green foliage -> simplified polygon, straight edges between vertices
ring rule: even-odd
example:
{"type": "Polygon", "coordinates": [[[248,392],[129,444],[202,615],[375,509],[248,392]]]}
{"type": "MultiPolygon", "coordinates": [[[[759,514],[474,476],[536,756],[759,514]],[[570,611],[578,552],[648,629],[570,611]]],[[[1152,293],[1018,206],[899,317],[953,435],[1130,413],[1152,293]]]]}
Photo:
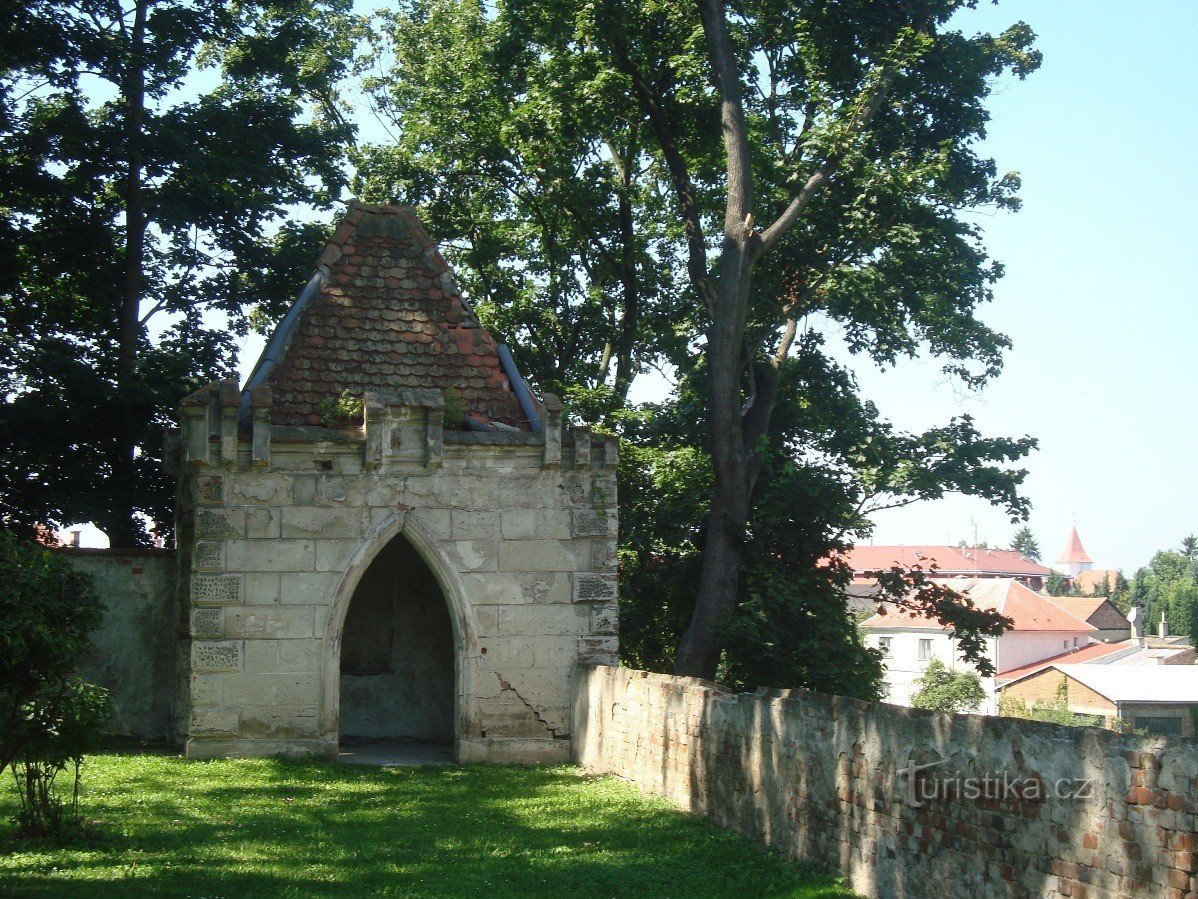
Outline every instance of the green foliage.
{"type": "Polygon", "coordinates": [[[1069,579],[1059,572],[1053,570],[1046,579],[1045,584],[1045,592],[1051,596],[1065,596],[1070,594],[1071,588],[1069,579]]]}
{"type": "Polygon", "coordinates": [[[561,394],[570,386],[609,387],[622,401],[634,375],[666,352],[685,348],[687,308],[678,290],[679,263],[671,245],[668,204],[659,192],[661,173],[649,167],[648,130],[629,110],[626,86],[614,80],[590,42],[571,43],[572,16],[520,10],[517,3],[480,4],[475,0],[409,0],[374,17],[363,88],[394,139],[356,150],[354,192],[371,200],[397,199],[419,205],[431,231],[444,241],[457,275],[484,323],[510,345],[522,370],[535,373],[543,389],[561,394]]]}
{"type": "Polygon", "coordinates": [[[452,387],[444,390],[444,426],[448,428],[457,428],[465,421],[466,409],[460,394],[452,387]]]}
{"type": "MultiPolygon", "coordinates": [[[[577,896],[581,897],[755,895],[795,899],[848,899],[852,894],[832,877],[766,850],[703,817],[684,813],[616,778],[585,775],[575,768],[478,765],[384,768],[268,759],[192,762],[169,756],[101,756],[87,759],[87,813],[115,831],[109,840],[99,826],[99,845],[15,847],[0,826],[0,893],[11,896],[85,896],[91,899],[126,899],[133,891],[149,896],[267,897],[421,895],[577,896]],[[136,859],[136,891],[129,879],[136,859]]],[[[0,783],[0,820],[15,809],[16,797],[0,783]]]]}
{"type": "Polygon", "coordinates": [[[1074,713],[1068,709],[1068,690],[1066,678],[1062,675],[1053,700],[1035,700],[1029,707],[1024,701],[1003,695],[999,700],[999,715],[1077,727],[1085,726],[1094,727],[1102,726],[1102,717],[1074,713]]]}
{"type": "Polygon", "coordinates": [[[951,671],[937,658],[929,663],[920,679],[916,683],[920,685],[912,700],[912,705],[917,708],[956,713],[976,711],[985,699],[986,695],[978,675],[970,671],[951,671]]]}
{"type": "Polygon", "coordinates": [[[54,832],[77,817],[78,767],[83,754],[91,749],[107,716],[106,691],[79,681],[72,676],[78,660],[89,647],[88,635],[99,625],[102,609],[89,577],[75,570],[62,556],[35,545],[24,543],[0,528],[0,772],[11,766],[19,786],[21,799],[20,821],[23,834],[38,835],[54,832]],[[62,803],[53,791],[55,778],[70,762],[74,764],[75,781],[69,815],[64,816],[62,803]]]}
{"type": "Polygon", "coordinates": [[[1146,630],[1156,632],[1163,614],[1172,634],[1198,636],[1198,558],[1188,552],[1190,538],[1186,538],[1180,550],[1162,550],[1154,555],[1148,565],[1138,570],[1124,591],[1119,592],[1119,606],[1126,611],[1135,604],[1143,609],[1146,630]]]}
{"type": "MultiPolygon", "coordinates": [[[[88,576],[74,569],[62,555],[23,541],[0,528],[0,772],[22,753],[29,740],[39,737],[19,724],[30,716],[29,704],[50,699],[69,679],[80,657],[89,648],[88,635],[99,625],[103,608],[88,576]]],[[[42,710],[52,718],[56,709],[42,710]]]]}
{"type": "Polygon", "coordinates": [[[326,428],[362,427],[364,406],[362,397],[353,395],[349,390],[344,390],[337,398],[327,398],[320,403],[319,408],[320,421],[326,428]]]}
{"type": "Polygon", "coordinates": [[[1012,539],[1011,550],[1018,552],[1026,558],[1037,562],[1041,561],[1041,550],[1037,540],[1029,527],[1025,525],[1016,532],[1012,539]]]}
{"type": "MultiPolygon", "coordinates": [[[[879,654],[865,646],[848,612],[846,591],[853,573],[829,560],[855,537],[869,534],[868,508],[954,491],[986,493],[1018,503],[1017,478],[1004,479],[992,460],[1001,448],[997,443],[975,456],[976,441],[940,440],[898,433],[856,396],[850,375],[821,354],[802,351],[786,367],[784,385],[803,401],[779,407],[759,485],[753,528],[744,549],[745,566],[736,611],[721,629],[726,651],[717,677],[733,689],[798,686],[872,700],[879,697],[883,671],[879,654]]],[[[672,670],[676,643],[694,608],[711,467],[702,445],[703,416],[701,366],[694,378],[681,382],[676,401],[611,417],[621,432],[620,501],[621,655],[626,665],[662,671],[672,670]]],[[[1006,619],[962,605],[959,596],[918,572],[878,571],[883,600],[932,614],[955,627],[969,659],[985,667],[985,637],[1003,631],[1006,619]]]]}
{"type": "Polygon", "coordinates": [[[351,133],[332,104],[347,52],[348,0],[221,2],[214,0],[138,0],[125,4],[46,0],[7,6],[0,28],[0,256],[6,261],[0,303],[0,520],[14,525],[95,521],[118,547],[148,540],[142,515],[170,532],[172,487],[161,466],[162,429],[171,423],[179,398],[204,383],[234,373],[236,340],[247,332],[247,312],[260,309],[265,320],[277,316],[307,275],[324,227],[293,221],[295,208],[327,208],[343,185],[342,146],[351,133]]]}
{"type": "Polygon", "coordinates": [[[110,716],[109,693],[103,688],[71,678],[58,685],[50,686],[22,708],[22,718],[17,728],[25,734],[18,757],[12,764],[20,805],[18,816],[19,832],[26,837],[39,837],[59,833],[67,826],[78,824],[80,772],[84,755],[98,748],[101,733],[110,716]],[[70,766],[72,782],[70,805],[65,804],[55,789],[56,778],[70,766]]]}

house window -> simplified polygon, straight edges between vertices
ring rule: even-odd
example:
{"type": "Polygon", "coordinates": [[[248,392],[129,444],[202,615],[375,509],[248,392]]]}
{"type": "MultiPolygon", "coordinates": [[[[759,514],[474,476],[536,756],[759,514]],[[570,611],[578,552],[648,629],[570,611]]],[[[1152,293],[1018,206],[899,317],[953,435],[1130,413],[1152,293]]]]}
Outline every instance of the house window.
{"type": "Polygon", "coordinates": [[[1070,648],[1070,644],[1069,640],[1064,640],[1063,643],[1063,647],[1066,651],[1070,648]]]}
{"type": "Polygon", "coordinates": [[[1160,736],[1182,736],[1182,721],[1181,717],[1159,716],[1136,716],[1134,720],[1134,729],[1146,731],[1150,734],[1160,736]]]}
{"type": "Polygon", "coordinates": [[[888,637],[880,637],[878,643],[878,647],[885,656],[890,654],[892,638],[888,637]]]}
{"type": "Polygon", "coordinates": [[[918,645],[918,659],[922,661],[929,660],[932,658],[932,639],[920,639],[918,645]]]}

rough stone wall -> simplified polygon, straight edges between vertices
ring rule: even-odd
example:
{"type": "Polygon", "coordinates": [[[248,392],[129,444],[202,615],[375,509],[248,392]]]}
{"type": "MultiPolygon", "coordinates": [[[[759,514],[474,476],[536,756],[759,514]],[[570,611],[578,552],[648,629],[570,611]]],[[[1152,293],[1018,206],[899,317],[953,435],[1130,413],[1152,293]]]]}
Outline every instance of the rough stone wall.
{"type": "Polygon", "coordinates": [[[1078,729],[993,717],[939,714],[795,690],[733,695],[706,682],[599,665],[581,670],[574,712],[575,758],[583,767],[620,776],[796,858],[812,859],[842,871],[857,892],[881,897],[964,896],[1144,896],[1184,899],[1198,895],[1198,746],[1192,742],[1134,737],[1091,728],[1078,729]],[[903,768],[946,760],[918,775],[914,805],[903,768]],[[1056,798],[1057,789],[1072,794],[1086,777],[1092,784],[1087,798],[1056,798]],[[988,775],[996,781],[976,784],[976,799],[963,779],[953,788],[951,779],[988,775]],[[928,778],[933,776],[949,780],[934,799],[928,778]]]}
{"type": "Polygon", "coordinates": [[[190,625],[188,755],[197,756],[335,752],[338,738],[338,688],[341,629],[354,588],[376,554],[396,536],[410,541],[433,570],[449,604],[455,632],[457,754],[461,760],[560,761],[568,758],[573,669],[578,661],[614,661],[617,652],[615,443],[602,443],[580,428],[562,442],[559,419],[551,415],[543,433],[441,433],[440,399],[413,392],[383,400],[369,396],[363,434],[270,427],[256,408],[253,437],[220,431],[237,399],[231,392],[185,404],[179,534],[185,543],[186,610],[190,625]]]}
{"type": "Polygon", "coordinates": [[[176,559],[172,550],[62,550],[73,566],[93,576],[97,590],[106,607],[100,627],[91,635],[92,649],[79,668],[81,678],[108,688],[114,706],[110,727],[115,735],[149,741],[170,741],[173,737],[174,688],[178,627],[176,559]]]}

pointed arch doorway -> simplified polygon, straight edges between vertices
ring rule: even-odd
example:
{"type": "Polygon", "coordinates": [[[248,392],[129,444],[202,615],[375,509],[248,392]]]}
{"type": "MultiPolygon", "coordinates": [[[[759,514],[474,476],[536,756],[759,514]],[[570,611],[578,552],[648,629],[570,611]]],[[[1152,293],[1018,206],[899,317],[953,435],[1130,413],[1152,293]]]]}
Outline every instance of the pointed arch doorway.
{"type": "Polygon", "coordinates": [[[431,568],[401,532],[389,538],[362,572],[348,602],[341,634],[338,667],[338,738],[342,750],[381,744],[452,748],[455,738],[455,635],[449,604],[431,568]]]}

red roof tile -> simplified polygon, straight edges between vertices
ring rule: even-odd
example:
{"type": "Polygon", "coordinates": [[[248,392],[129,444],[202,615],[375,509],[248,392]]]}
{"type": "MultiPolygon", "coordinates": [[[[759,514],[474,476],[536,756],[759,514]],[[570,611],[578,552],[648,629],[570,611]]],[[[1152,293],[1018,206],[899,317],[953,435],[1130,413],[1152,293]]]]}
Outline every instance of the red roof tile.
{"type": "MultiPolygon", "coordinates": [[[[1014,621],[1012,630],[1084,633],[1097,632],[1097,628],[1074,616],[1016,580],[1007,578],[938,580],[969,598],[977,609],[997,611],[1014,621]]],[[[862,628],[905,628],[939,630],[949,629],[933,618],[897,608],[888,610],[886,615],[876,614],[862,624],[862,628]]]]}
{"type": "Polygon", "coordinates": [[[1129,630],[1131,622],[1105,597],[1050,597],[1051,601],[1071,614],[1101,629],[1110,630],[1120,629],[1129,630]]]}
{"type": "Polygon", "coordinates": [[[1052,570],[1010,550],[931,545],[907,546],[855,546],[845,554],[846,561],[855,573],[885,569],[895,565],[904,568],[919,566],[927,571],[935,564],[939,575],[947,576],[968,575],[988,575],[998,577],[1047,577],[1052,570]]]}
{"type": "Polygon", "coordinates": [[[1087,555],[1080,541],[1077,531],[1076,526],[1072,526],[1067,545],[1061,556],[1057,561],[1060,564],[1075,564],[1092,563],[1092,559],[1087,555]]]}
{"type": "Polygon", "coordinates": [[[321,404],[347,390],[358,396],[368,389],[452,388],[461,399],[464,413],[526,429],[530,428],[499,360],[496,341],[478,322],[453,280],[451,271],[409,207],[353,203],[319,259],[325,275],[318,291],[303,307],[280,358],[265,376],[273,390],[272,419],[277,424],[319,424],[321,404]]]}
{"type": "Polygon", "coordinates": [[[1070,664],[1090,662],[1117,652],[1124,652],[1138,645],[1135,641],[1128,640],[1117,643],[1093,643],[1079,649],[1073,650],[1013,669],[1001,672],[997,679],[1001,682],[1010,682],[1051,666],[1055,663],[1066,663],[1070,664]]]}

